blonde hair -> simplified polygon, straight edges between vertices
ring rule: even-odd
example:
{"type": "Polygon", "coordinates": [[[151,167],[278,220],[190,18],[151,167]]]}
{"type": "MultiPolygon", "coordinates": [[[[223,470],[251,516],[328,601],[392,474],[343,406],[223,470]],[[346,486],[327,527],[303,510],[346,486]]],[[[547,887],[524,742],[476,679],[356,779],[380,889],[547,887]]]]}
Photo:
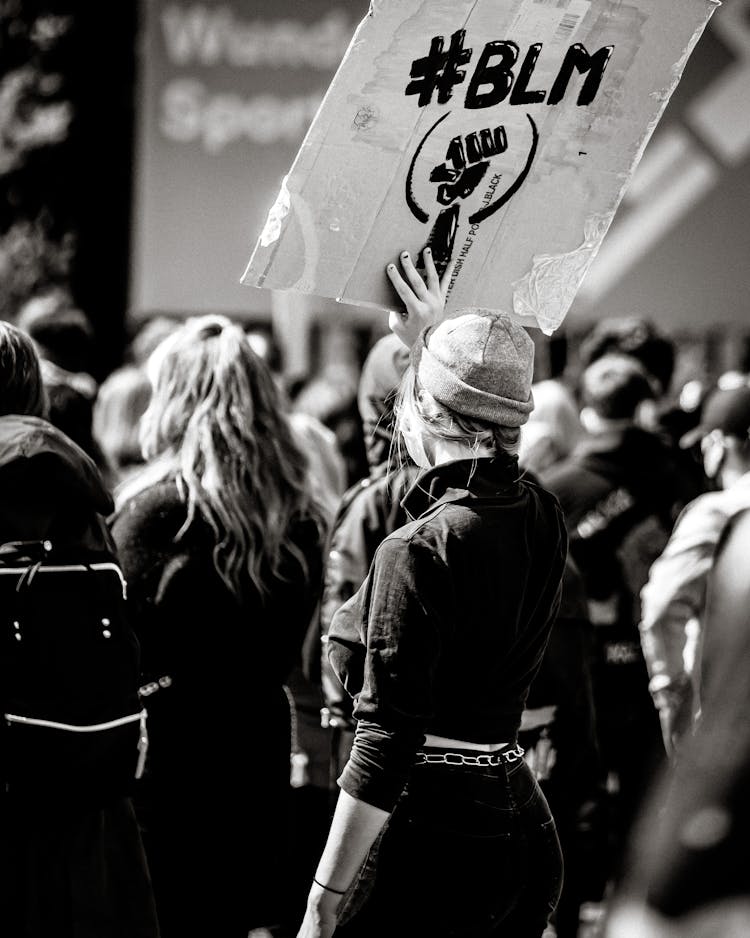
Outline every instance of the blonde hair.
{"type": "Polygon", "coordinates": [[[147,408],[151,395],[151,386],[144,369],[133,365],[126,365],[112,372],[101,385],[94,404],[92,426],[94,436],[114,470],[120,470],[126,467],[139,464],[142,460],[142,455],[139,434],[140,419],[147,408]]]}
{"type": "Polygon", "coordinates": [[[271,374],[249,344],[242,329],[223,316],[205,316],[192,318],[155,348],[147,367],[153,390],[151,400],[141,421],[140,438],[144,457],[151,462],[148,468],[122,492],[120,502],[160,479],[175,476],[180,495],[187,506],[187,519],[176,539],[183,537],[199,515],[212,529],[215,542],[213,558],[217,571],[234,595],[241,595],[250,583],[264,598],[275,580],[282,579],[290,557],[307,572],[306,558],[290,536],[295,521],[311,517],[322,531],[322,517],[306,486],[306,460],[295,444],[271,374]]]}
{"type": "Polygon", "coordinates": [[[422,434],[445,441],[464,444],[477,455],[481,447],[486,447],[496,454],[503,453],[517,456],[522,432],[519,427],[508,427],[494,424],[460,414],[439,402],[419,384],[414,368],[409,366],[403,376],[395,404],[398,456],[400,461],[404,462],[401,450],[401,432],[412,427],[422,434]]]}

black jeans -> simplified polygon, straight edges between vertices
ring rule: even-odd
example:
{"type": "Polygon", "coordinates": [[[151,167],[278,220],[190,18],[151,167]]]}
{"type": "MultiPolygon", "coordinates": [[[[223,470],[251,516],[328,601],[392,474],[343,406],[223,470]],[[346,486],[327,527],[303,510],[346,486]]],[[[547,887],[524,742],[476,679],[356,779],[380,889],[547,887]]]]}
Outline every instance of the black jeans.
{"type": "Polygon", "coordinates": [[[415,765],[409,782],[391,818],[342,903],[336,938],[368,938],[383,937],[477,938],[496,935],[511,938],[540,938],[555,907],[562,886],[562,857],[554,823],[546,799],[522,758],[515,763],[489,767],[437,765],[415,765]]]}

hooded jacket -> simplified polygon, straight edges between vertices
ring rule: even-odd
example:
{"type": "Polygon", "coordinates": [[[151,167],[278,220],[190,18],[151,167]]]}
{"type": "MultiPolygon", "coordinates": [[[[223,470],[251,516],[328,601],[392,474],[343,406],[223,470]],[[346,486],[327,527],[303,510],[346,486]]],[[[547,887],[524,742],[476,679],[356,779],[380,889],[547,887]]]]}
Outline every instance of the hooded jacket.
{"type": "Polygon", "coordinates": [[[113,509],[112,499],[95,464],[88,455],[62,432],[43,419],[24,415],[7,415],[0,417],[0,543],[19,540],[51,540],[55,545],[89,553],[93,556],[112,553],[113,547],[104,519],[113,509]]]}

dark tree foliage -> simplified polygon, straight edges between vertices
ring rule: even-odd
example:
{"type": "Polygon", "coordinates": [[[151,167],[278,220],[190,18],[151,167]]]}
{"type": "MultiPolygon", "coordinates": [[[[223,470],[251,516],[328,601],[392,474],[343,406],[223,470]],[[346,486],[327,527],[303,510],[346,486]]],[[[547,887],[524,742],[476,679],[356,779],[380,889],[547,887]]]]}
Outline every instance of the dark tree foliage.
{"type": "Polygon", "coordinates": [[[0,292],[0,317],[13,318],[18,305],[40,287],[67,279],[74,251],[74,237],[57,205],[57,195],[64,189],[55,182],[55,167],[68,145],[73,109],[62,68],[71,27],[71,18],[20,0],[1,0],[0,9],[0,270],[3,288],[0,292]]]}
{"type": "Polygon", "coordinates": [[[65,286],[90,317],[97,333],[100,371],[104,374],[119,356],[126,303],[129,243],[136,0],[119,0],[111,4],[88,3],[83,0],[0,0],[0,286],[0,318],[12,319],[22,301],[51,285],[65,286]]]}

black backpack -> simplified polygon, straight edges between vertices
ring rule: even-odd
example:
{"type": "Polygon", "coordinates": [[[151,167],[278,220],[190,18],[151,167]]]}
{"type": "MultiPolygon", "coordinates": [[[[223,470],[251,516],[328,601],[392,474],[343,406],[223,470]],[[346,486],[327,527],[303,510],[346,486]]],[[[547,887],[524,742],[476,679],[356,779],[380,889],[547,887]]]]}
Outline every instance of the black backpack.
{"type": "Polygon", "coordinates": [[[75,797],[113,797],[130,794],[135,779],[143,773],[147,749],[146,714],[138,695],[139,647],[126,615],[126,583],[114,556],[98,552],[87,556],[83,551],[58,548],[48,540],[0,544],[0,701],[3,716],[0,725],[0,779],[6,791],[20,796],[57,793],[75,797]]]}

